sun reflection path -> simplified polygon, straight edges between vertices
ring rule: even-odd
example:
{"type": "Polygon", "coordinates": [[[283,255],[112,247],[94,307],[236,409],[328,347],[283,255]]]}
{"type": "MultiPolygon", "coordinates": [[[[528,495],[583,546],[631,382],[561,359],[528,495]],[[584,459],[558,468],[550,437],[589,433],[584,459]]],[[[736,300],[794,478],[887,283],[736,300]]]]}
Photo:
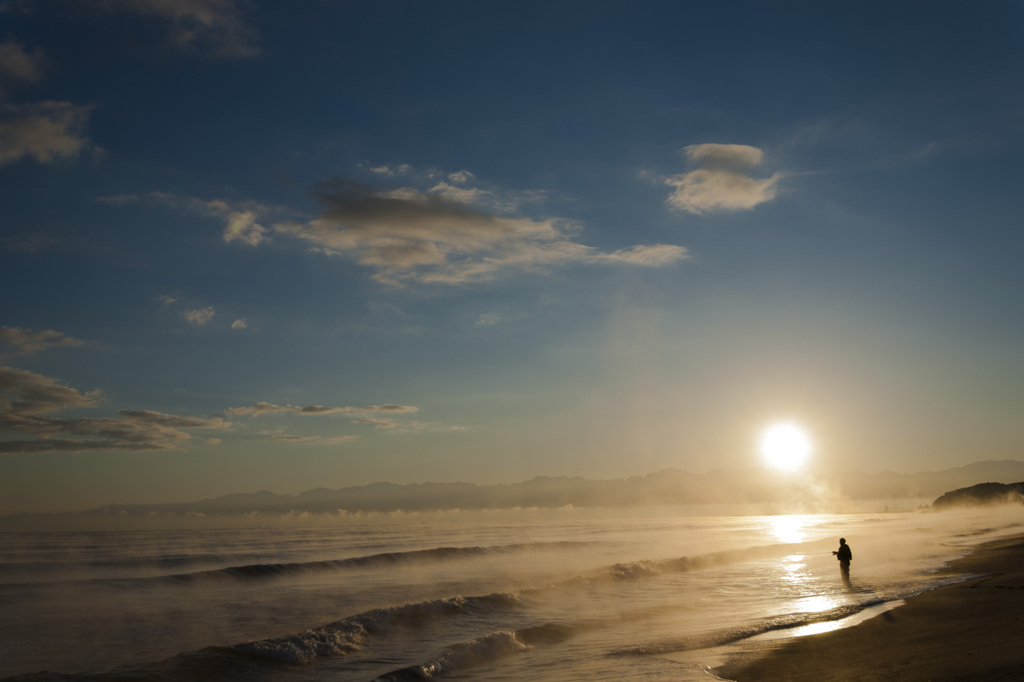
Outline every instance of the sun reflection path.
{"type": "Polygon", "coordinates": [[[799,612],[812,613],[818,613],[830,610],[839,607],[839,602],[827,596],[820,595],[803,598],[797,601],[796,606],[799,612]]]}
{"type": "Polygon", "coordinates": [[[802,515],[771,516],[769,532],[782,542],[791,544],[803,542],[807,535],[804,529],[810,522],[810,517],[802,515]]]}

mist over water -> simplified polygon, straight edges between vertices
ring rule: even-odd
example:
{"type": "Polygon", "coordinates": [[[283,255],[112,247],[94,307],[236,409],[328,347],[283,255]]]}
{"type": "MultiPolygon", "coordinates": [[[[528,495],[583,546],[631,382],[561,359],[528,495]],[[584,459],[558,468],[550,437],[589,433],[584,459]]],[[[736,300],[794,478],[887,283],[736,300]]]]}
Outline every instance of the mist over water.
{"type": "Polygon", "coordinates": [[[674,509],[633,511],[623,518],[601,510],[566,509],[551,513],[479,513],[424,519],[416,523],[352,523],[331,528],[256,528],[223,530],[3,533],[0,541],[0,678],[50,671],[33,679],[250,679],[254,680],[489,679],[496,680],[707,679],[705,667],[749,637],[831,622],[954,580],[935,571],[980,542],[1021,531],[1019,507],[966,512],[779,516],[682,516],[674,509]],[[832,551],[843,535],[853,548],[852,590],[844,589],[832,551]]]}

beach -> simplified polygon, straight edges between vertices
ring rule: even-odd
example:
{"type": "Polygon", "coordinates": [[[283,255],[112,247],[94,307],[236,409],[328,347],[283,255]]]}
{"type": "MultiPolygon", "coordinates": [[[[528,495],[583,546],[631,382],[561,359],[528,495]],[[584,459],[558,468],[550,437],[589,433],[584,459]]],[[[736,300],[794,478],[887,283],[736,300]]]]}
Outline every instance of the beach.
{"type": "Polygon", "coordinates": [[[1024,672],[1024,535],[984,544],[971,554],[950,564],[944,574],[974,574],[982,577],[935,589],[907,599],[905,604],[855,626],[826,633],[765,643],[735,656],[715,672],[720,678],[742,682],[793,680],[837,681],[853,680],[1018,680],[1024,672]]]}

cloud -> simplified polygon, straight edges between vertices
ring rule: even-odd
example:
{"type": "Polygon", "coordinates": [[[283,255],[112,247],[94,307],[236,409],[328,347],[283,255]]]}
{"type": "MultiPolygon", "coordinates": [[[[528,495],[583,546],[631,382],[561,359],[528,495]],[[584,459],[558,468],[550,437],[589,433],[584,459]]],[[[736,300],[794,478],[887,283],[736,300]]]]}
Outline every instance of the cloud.
{"type": "Polygon", "coordinates": [[[215,314],[215,309],[211,306],[205,307],[205,308],[188,310],[183,311],[183,315],[189,323],[199,326],[207,325],[215,314]]]}
{"type": "Polygon", "coordinates": [[[99,403],[100,397],[99,392],[83,394],[72,388],[61,385],[54,379],[27,371],[4,366],[0,368],[0,412],[22,416],[44,414],[68,409],[96,407],[99,403]]]}
{"type": "Polygon", "coordinates": [[[174,49],[184,52],[199,52],[210,56],[226,58],[243,58],[257,56],[260,52],[259,44],[260,37],[259,30],[245,22],[235,0],[94,0],[94,3],[113,11],[123,11],[140,15],[155,17],[168,22],[167,42],[174,49]]]}
{"type": "Polygon", "coordinates": [[[256,246],[264,240],[268,230],[256,222],[256,213],[252,211],[236,211],[228,214],[228,224],[223,234],[225,242],[238,241],[251,246],[256,246]]]}
{"type": "Polygon", "coordinates": [[[237,330],[246,329],[248,325],[245,318],[239,318],[234,320],[231,325],[231,329],[237,330]]]}
{"type": "Polygon", "coordinates": [[[463,184],[475,178],[474,174],[466,170],[462,170],[456,172],[450,173],[448,177],[450,181],[456,184],[463,184]]]}
{"type": "Polygon", "coordinates": [[[149,410],[120,410],[118,414],[128,419],[134,420],[140,423],[154,424],[176,428],[223,428],[228,424],[220,417],[206,418],[189,417],[177,415],[170,415],[149,410]]]}
{"type": "MultiPolygon", "coordinates": [[[[490,279],[505,271],[538,272],[575,265],[619,265],[637,267],[664,267],[689,257],[686,248],[669,244],[637,245],[607,252],[579,243],[574,236],[581,228],[571,221],[554,218],[529,218],[515,215],[521,204],[539,201],[543,192],[504,193],[461,185],[475,178],[468,170],[450,174],[448,178],[461,186],[432,180],[425,191],[408,186],[384,191],[344,178],[321,184],[315,194],[324,207],[319,218],[270,222],[275,215],[299,213],[283,207],[218,199],[207,200],[159,192],[142,195],[118,195],[97,198],[101,202],[119,206],[143,201],[225,220],[223,240],[256,247],[270,240],[272,235],[294,239],[325,255],[347,257],[372,270],[377,281],[398,286],[410,283],[457,285],[490,279]]],[[[414,173],[410,166],[379,166],[367,169],[379,176],[406,174],[429,180],[441,172],[414,173]]]]}
{"type": "Polygon", "coordinates": [[[120,410],[116,418],[61,418],[48,415],[65,410],[97,407],[100,403],[99,391],[83,393],[46,376],[5,366],[0,368],[0,433],[28,434],[32,440],[0,440],[0,454],[24,454],[61,451],[78,452],[96,450],[172,450],[190,439],[191,435],[181,429],[223,429],[232,426],[219,417],[201,418],[165,414],[149,410],[120,410]]]}
{"type": "Polygon", "coordinates": [[[224,220],[225,226],[222,235],[225,242],[238,242],[251,246],[256,246],[269,239],[269,230],[257,222],[263,216],[268,216],[288,210],[283,208],[249,201],[232,201],[221,199],[206,200],[163,192],[155,191],[147,194],[114,195],[96,198],[101,203],[122,206],[134,203],[151,203],[186,212],[224,220]]]}
{"type": "Polygon", "coordinates": [[[0,165],[12,163],[24,158],[32,158],[41,163],[51,163],[58,160],[76,159],[83,151],[91,151],[96,155],[102,154],[102,150],[90,144],[83,133],[88,123],[90,107],[77,106],[67,102],[48,101],[39,103],[19,106],[9,105],[0,108],[0,165]]]}
{"type": "Polygon", "coordinates": [[[282,442],[309,443],[323,443],[332,444],[346,442],[357,438],[357,436],[351,435],[346,435],[326,437],[318,436],[302,436],[285,433],[283,430],[268,432],[261,432],[261,435],[264,439],[282,442]]]}
{"type": "Polygon", "coordinates": [[[293,405],[279,405],[272,403],[261,401],[249,406],[228,408],[225,413],[231,416],[249,416],[256,417],[265,415],[289,413],[304,415],[319,415],[343,413],[377,412],[396,413],[414,413],[419,411],[419,407],[393,404],[335,407],[327,407],[318,405],[302,407],[293,405]]]}
{"type": "Polygon", "coordinates": [[[480,326],[492,326],[500,323],[502,319],[502,315],[498,313],[482,313],[475,322],[475,325],[480,326]]]}
{"type": "Polygon", "coordinates": [[[68,336],[64,333],[52,330],[35,330],[17,327],[0,327],[0,344],[14,348],[17,355],[31,355],[44,349],[59,347],[80,347],[86,343],[81,340],[68,336]]]}
{"type": "Polygon", "coordinates": [[[381,418],[374,418],[368,417],[354,420],[353,424],[370,425],[377,429],[395,429],[399,424],[393,419],[381,418]]]}
{"type": "Polygon", "coordinates": [[[14,252],[27,253],[35,253],[39,251],[60,244],[57,240],[42,232],[28,232],[20,235],[0,238],[0,240],[7,245],[7,249],[14,252]]]}
{"type": "Polygon", "coordinates": [[[691,161],[700,165],[718,169],[728,169],[740,171],[749,169],[760,164],[764,157],[763,151],[758,148],[746,145],[730,144],[710,144],[691,145],[683,149],[685,154],[691,161]]]}
{"type": "Polygon", "coordinates": [[[43,52],[39,47],[27,53],[22,44],[9,41],[0,44],[0,101],[4,98],[8,84],[33,84],[39,82],[42,78],[46,59],[43,52]]]}
{"type": "Polygon", "coordinates": [[[663,266],[687,257],[685,248],[671,245],[634,246],[607,254],[575,241],[572,234],[580,229],[569,220],[516,217],[478,207],[482,193],[444,183],[424,192],[409,187],[384,193],[352,181],[340,179],[321,185],[317,194],[324,206],[322,216],[304,223],[288,222],[273,225],[276,232],[310,243],[315,250],[329,255],[345,255],[376,271],[376,280],[395,285],[409,283],[457,285],[487,279],[507,270],[536,271],[578,264],[622,264],[638,266],[663,266]]]}
{"type": "Polygon", "coordinates": [[[467,430],[467,427],[459,426],[447,426],[429,422],[413,421],[403,423],[392,419],[379,417],[364,417],[359,419],[353,420],[353,424],[366,425],[372,426],[373,428],[405,433],[412,432],[435,431],[462,431],[467,430]]]}
{"type": "Polygon", "coordinates": [[[384,164],[380,166],[369,167],[367,168],[370,172],[380,176],[393,177],[397,175],[403,175],[409,173],[413,168],[408,164],[401,164],[394,166],[388,164],[384,164]]]}
{"type": "Polygon", "coordinates": [[[764,157],[763,151],[753,146],[730,144],[702,144],[688,146],[683,151],[690,161],[703,167],[670,177],[664,181],[675,188],[668,199],[669,205],[676,209],[695,214],[717,211],[734,211],[749,210],[776,197],[777,185],[782,176],[778,173],[767,178],[754,178],[746,173],[761,163],[764,157]]]}

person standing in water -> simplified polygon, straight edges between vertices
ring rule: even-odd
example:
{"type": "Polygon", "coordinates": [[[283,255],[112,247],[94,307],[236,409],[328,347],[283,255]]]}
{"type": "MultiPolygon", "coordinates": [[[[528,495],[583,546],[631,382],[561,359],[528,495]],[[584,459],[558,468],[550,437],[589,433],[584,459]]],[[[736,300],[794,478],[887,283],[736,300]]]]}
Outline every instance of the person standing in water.
{"type": "Polygon", "coordinates": [[[850,548],[846,543],[845,538],[839,538],[840,545],[837,551],[831,552],[836,556],[840,563],[842,579],[845,586],[850,587],[850,582],[849,571],[852,558],[852,552],[850,548]]]}

